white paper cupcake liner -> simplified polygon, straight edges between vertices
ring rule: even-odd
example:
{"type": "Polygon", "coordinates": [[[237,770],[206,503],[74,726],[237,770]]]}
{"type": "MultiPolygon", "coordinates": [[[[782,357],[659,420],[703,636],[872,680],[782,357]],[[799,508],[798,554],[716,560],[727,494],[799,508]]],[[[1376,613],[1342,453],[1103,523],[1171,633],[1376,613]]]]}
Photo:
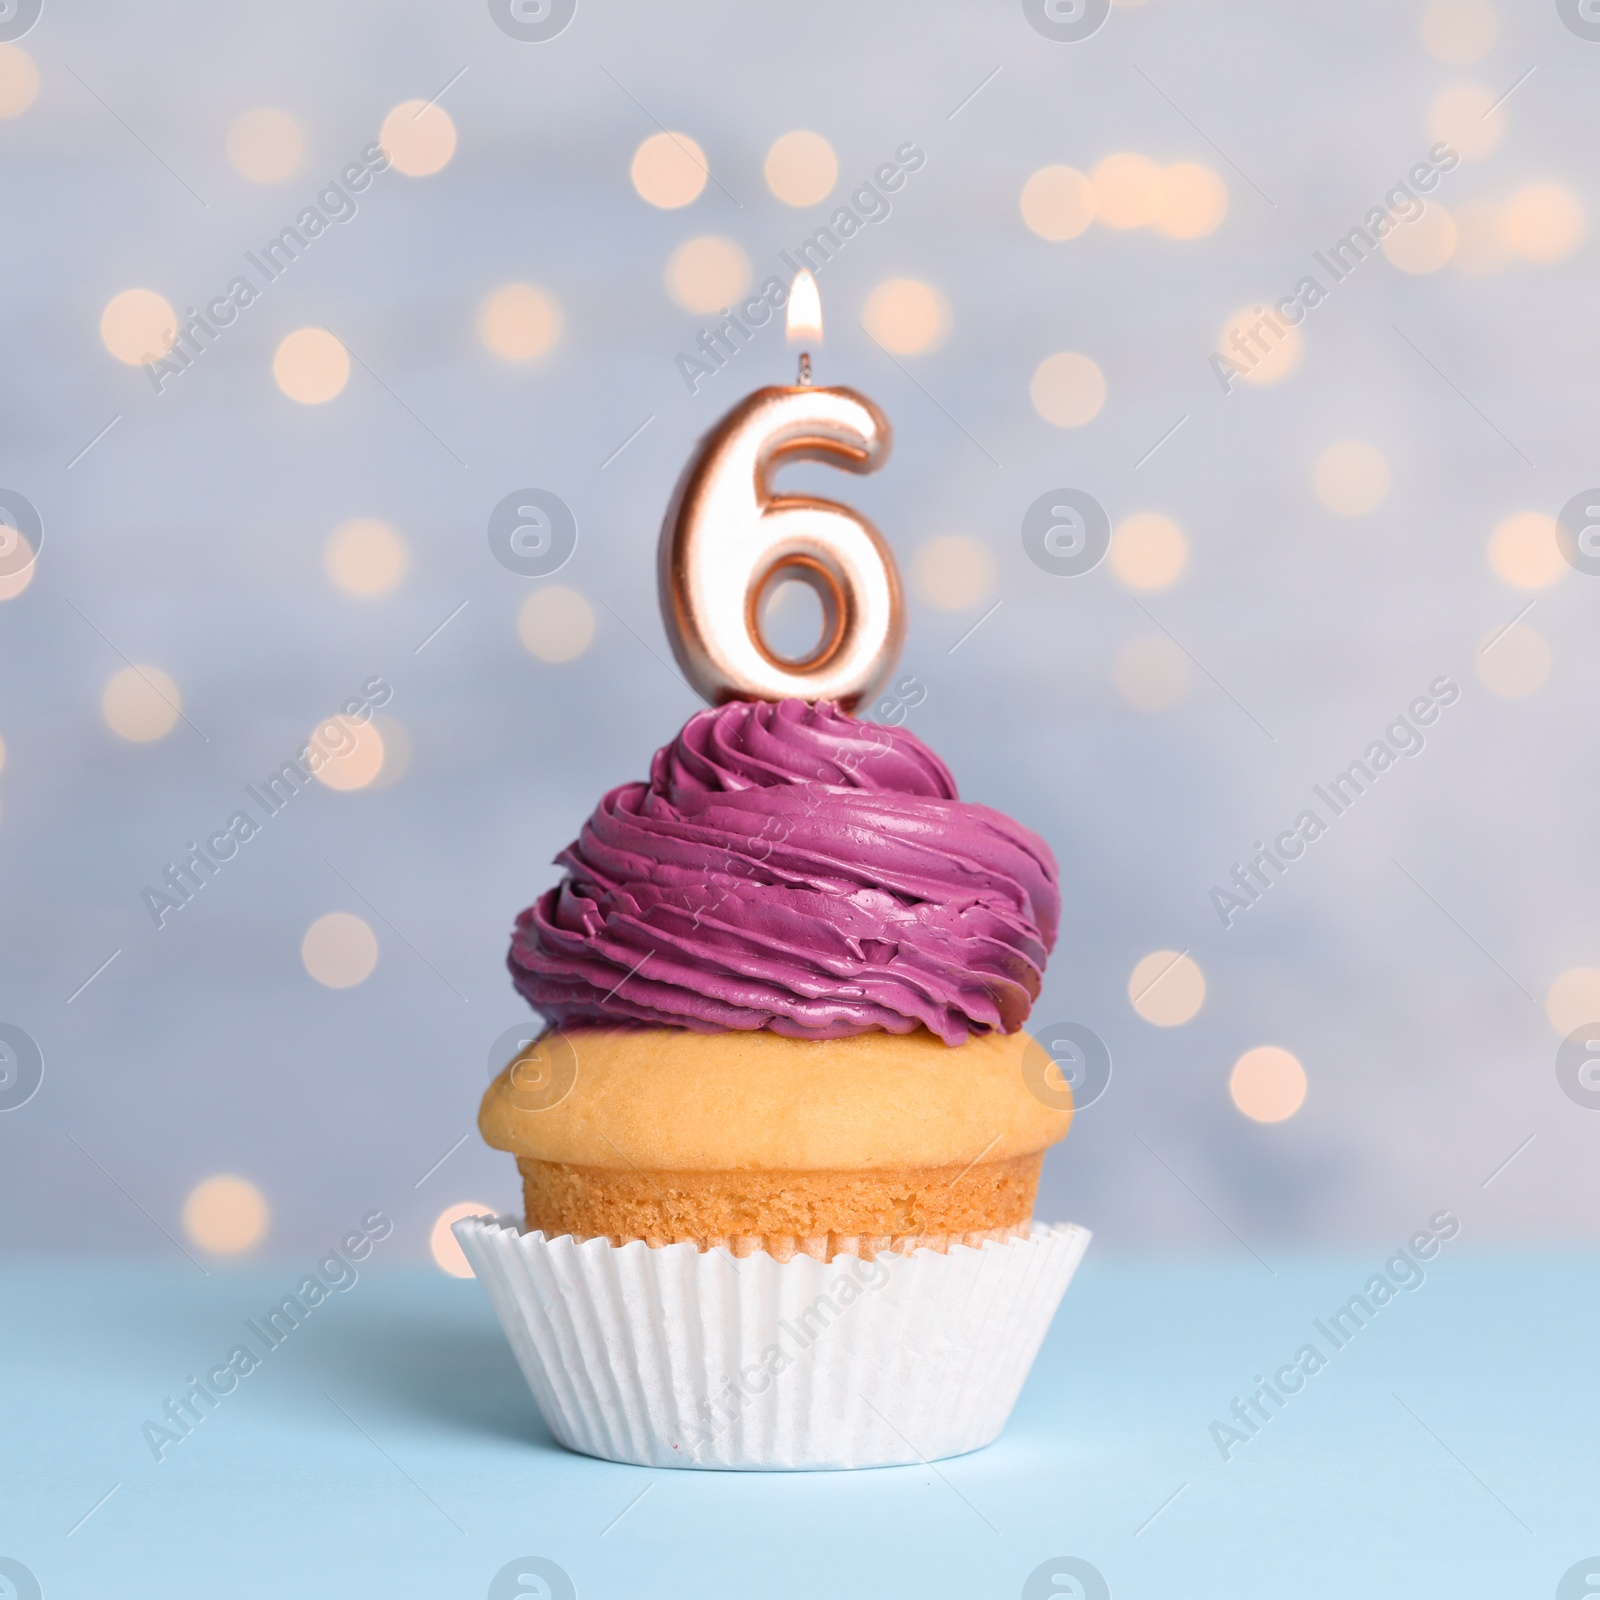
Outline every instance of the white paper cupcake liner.
{"type": "Polygon", "coordinates": [[[566,1447],[595,1457],[647,1466],[758,1470],[842,1469],[906,1464],[958,1455],[987,1445],[1000,1434],[1090,1234],[1076,1224],[1034,1225],[1028,1238],[878,1257],[839,1256],[826,1263],[801,1254],[781,1263],[762,1251],[739,1259],[722,1248],[701,1252],[690,1242],[661,1247],[522,1232],[516,1217],[468,1218],[454,1225],[462,1249],[487,1292],[551,1433],[566,1447]]]}

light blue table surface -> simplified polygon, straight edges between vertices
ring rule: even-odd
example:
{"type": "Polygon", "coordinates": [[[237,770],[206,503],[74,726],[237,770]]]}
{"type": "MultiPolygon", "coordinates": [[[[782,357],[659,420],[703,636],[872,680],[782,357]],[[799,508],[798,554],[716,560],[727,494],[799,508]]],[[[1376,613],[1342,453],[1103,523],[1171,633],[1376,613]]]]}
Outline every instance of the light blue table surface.
{"type": "MultiPolygon", "coordinates": [[[[1311,1325],[1362,1290],[1383,1256],[1158,1262],[1109,1258],[1090,1249],[1001,1441],[937,1466],[827,1475],[648,1471],[570,1455],[549,1439],[479,1286],[418,1269],[374,1270],[323,1306],[158,1464],[140,1426],[247,1334],[242,1320],[290,1292],[300,1276],[292,1262],[232,1273],[124,1264],[10,1263],[0,1276],[0,1554],[32,1572],[47,1600],[63,1597],[482,1597],[506,1563],[534,1554],[559,1564],[584,1600],[681,1595],[788,1597],[1082,1595],[1072,1582],[1029,1575],[1056,1556],[1091,1562],[1114,1596],[1554,1596],[1572,1566],[1600,1550],[1600,1258],[1570,1252],[1487,1258],[1449,1251],[1337,1352],[1311,1325]],[[1329,1364],[1225,1463],[1209,1425],[1309,1340],[1322,1345],[1329,1364]]],[[[1,1563],[0,1596],[29,1593],[1,1563]]],[[[1559,1589],[1563,1599],[1592,1592],[1578,1576],[1559,1589]]],[[[512,1583],[496,1596],[546,1591],[512,1583]]]]}

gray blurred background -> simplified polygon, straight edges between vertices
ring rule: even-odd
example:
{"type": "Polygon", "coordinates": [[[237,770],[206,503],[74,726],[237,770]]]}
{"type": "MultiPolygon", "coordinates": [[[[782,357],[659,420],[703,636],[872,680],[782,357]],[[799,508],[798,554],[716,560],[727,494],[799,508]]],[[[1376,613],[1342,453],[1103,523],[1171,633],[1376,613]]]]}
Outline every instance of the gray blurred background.
{"type": "Polygon", "coordinates": [[[1557,556],[1549,519],[1599,476],[1593,216],[1600,49],[1548,3],[1120,5],[1088,38],[1050,39],[1017,3],[658,7],[590,1],[550,40],[517,40],[484,4],[71,7],[47,4],[0,60],[4,403],[0,484],[39,510],[43,549],[0,606],[0,1019],[38,1043],[43,1085],[0,1117],[0,1239],[10,1250],[191,1255],[319,1251],[375,1207],[397,1220],[393,1255],[427,1259],[434,1220],[454,1203],[515,1204],[515,1168],[472,1131],[495,1041],[528,1019],[503,967],[510,927],[602,791],[637,776],[698,704],[672,669],[656,606],[654,548],[665,500],[696,438],[747,390],[794,371],[775,326],[691,394],[675,363],[716,316],[690,307],[742,253],[756,286],[908,140],[927,160],[818,275],[828,327],[817,376],[874,396],[898,430],[891,463],[867,481],[807,467],[792,479],[873,517],[897,551],[911,594],[906,723],[950,763],[966,797],[1006,810],[1049,839],[1061,861],[1064,923],[1035,1018],[1093,1028],[1114,1058],[1112,1083],[1048,1159],[1040,1212],[1088,1223],[1106,1248],[1233,1252],[1400,1238],[1448,1206],[1477,1243],[1595,1235],[1599,1119],[1557,1082],[1560,1036],[1600,1012],[1594,825],[1597,584],[1557,556]],[[386,171],[163,390],[107,346],[145,326],[115,296],[143,288],[182,312],[220,294],[407,102],[434,102],[389,141],[421,168],[446,115],[456,144],[436,172],[386,171]],[[375,675],[394,691],[376,715],[385,767],[359,788],[308,787],[158,930],[141,897],[375,675]],[[1443,674],[1461,696],[1268,892],[1224,929],[1209,896],[1443,674]],[[1282,382],[1221,384],[1209,360],[1232,316],[1291,294],[1309,272],[1328,289],[1282,382]],[[1063,486],[1093,496],[1119,531],[1110,557],[1078,577],[1042,571],[1021,540],[1025,509],[1063,486]],[[490,510],[525,486],[559,495],[578,521],[577,551],[555,576],[519,576],[490,552],[490,510]],[[1461,155],[1417,219],[1335,285],[1311,258],[1355,227],[1442,137],[1461,155]],[[1021,211],[1031,176],[1135,154],[1100,170],[1100,217],[1069,239],[1042,238],[1021,211]],[[281,340],[329,328],[351,353],[348,382],[324,403],[299,404],[273,378],[281,340]],[[1293,1116],[1258,1122],[1229,1091],[1236,1060],[1263,1044],[1298,1058],[1307,1092],[1293,1116]],[[652,205],[631,176],[639,146],[667,130],[695,141],[711,176],[690,204],[652,205]],[[773,142],[798,129],[822,136],[838,159],[830,195],[800,207],[779,200],[764,171],[773,142]],[[1041,362],[1067,350],[1093,360],[1106,397],[1081,426],[1054,426],[1029,398],[1041,362]],[[330,912],[361,918],[377,939],[371,975],[343,988],[316,981],[307,930],[330,912]],[[557,306],[560,337],[533,360],[499,355],[524,308],[557,306]],[[1161,950],[1187,962],[1131,1002],[1135,966],[1161,950]],[[242,1188],[195,1189],[222,1174],[246,1180],[267,1209],[228,1232],[242,1188]],[[384,594],[352,595],[329,571],[370,587],[402,544],[408,569],[384,594]],[[166,674],[183,715],[141,690],[129,667],[166,674]],[[1192,962],[1206,990],[1190,1021],[1170,1023],[1192,962]],[[1181,199],[1215,194],[1220,179],[1226,215],[1195,221],[1181,199]]]}

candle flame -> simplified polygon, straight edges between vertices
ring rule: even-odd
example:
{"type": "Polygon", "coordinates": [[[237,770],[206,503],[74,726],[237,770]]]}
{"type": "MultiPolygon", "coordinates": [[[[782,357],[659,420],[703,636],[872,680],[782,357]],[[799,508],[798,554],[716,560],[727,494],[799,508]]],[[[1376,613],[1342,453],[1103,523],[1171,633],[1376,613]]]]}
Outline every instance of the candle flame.
{"type": "Polygon", "coordinates": [[[787,304],[787,338],[792,343],[808,340],[820,344],[823,330],[820,297],[814,277],[809,270],[801,269],[793,280],[787,304]]]}

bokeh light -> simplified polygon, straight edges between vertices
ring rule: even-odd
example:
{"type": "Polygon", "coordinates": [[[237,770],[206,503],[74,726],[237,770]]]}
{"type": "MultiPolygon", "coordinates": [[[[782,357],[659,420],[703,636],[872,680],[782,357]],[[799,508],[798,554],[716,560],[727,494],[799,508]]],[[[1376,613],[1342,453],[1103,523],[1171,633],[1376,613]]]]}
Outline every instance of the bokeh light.
{"type": "Polygon", "coordinates": [[[30,108],[36,99],[40,84],[38,69],[31,56],[23,48],[4,42],[0,47],[0,120],[15,118],[30,108]]]}
{"type": "Polygon", "coordinates": [[[379,951],[378,941],[370,925],[361,917],[347,912],[332,912],[317,918],[308,928],[301,945],[301,959],[308,974],[319,983],[330,988],[340,989],[352,987],[364,981],[376,967],[379,951]]]}
{"type": "Polygon", "coordinates": [[[181,695],[173,679],[160,669],[147,665],[125,667],[112,676],[102,693],[101,704],[102,715],[112,731],[124,739],[136,743],[152,742],[165,736],[178,721],[182,706],[181,695]]]}
{"type": "Polygon", "coordinates": [[[1424,46],[1435,58],[1449,65],[1460,66],[1469,65],[1483,58],[1493,46],[1498,32],[1497,17],[1488,0],[1433,0],[1421,17],[1420,30],[1424,46]]]}
{"type": "Polygon", "coordinates": [[[630,169],[632,181],[637,192],[647,203],[662,209],[677,209],[692,203],[704,189],[709,175],[707,162],[701,147],[690,137],[682,133],[660,132],[645,139],[636,150],[630,169]]]}
{"type": "Polygon", "coordinates": [[[946,535],[927,541],[914,553],[911,565],[913,589],[922,600],[939,610],[954,611],[975,607],[989,600],[998,585],[998,565],[989,545],[977,539],[960,535],[946,535]]]}
{"type": "Polygon", "coordinates": [[[1600,967],[1575,967],[1560,974],[1551,984],[1546,997],[1545,1007],[1548,1018],[1558,1034],[1565,1037],[1581,1027],[1600,1022],[1600,967]]]}
{"type": "Polygon", "coordinates": [[[690,239],[673,251],[667,262],[665,280],[669,295],[682,308],[701,315],[711,314],[729,307],[745,292],[751,282],[751,264],[744,250],[734,241],[718,236],[709,235],[690,239]]]}
{"type": "Polygon", "coordinates": [[[1201,238],[1215,232],[1226,217],[1230,200],[1226,186],[1215,171],[1201,164],[1179,163],[1160,170],[1157,181],[1152,220],[1157,228],[1169,237],[1185,240],[1201,238]]]}
{"type": "Polygon", "coordinates": [[[435,1263],[446,1273],[457,1278],[467,1278],[475,1276],[452,1230],[455,1223],[467,1217],[495,1214],[493,1206],[471,1201],[453,1204],[440,1213],[432,1226],[429,1242],[430,1252],[435,1263]]]}
{"type": "Polygon", "coordinates": [[[3,737],[0,737],[0,772],[4,772],[7,752],[7,748],[3,737]]]}
{"type": "Polygon", "coordinates": [[[289,113],[276,108],[257,107],[243,113],[231,124],[226,141],[228,158],[235,171],[251,182],[266,185],[282,183],[299,171],[304,153],[304,141],[299,125],[289,113]]]}
{"type": "Polygon", "coordinates": [[[1108,227],[1125,230],[1148,225],[1155,221],[1161,174],[1159,166],[1147,156],[1132,152],[1120,152],[1105,158],[1093,168],[1090,177],[1094,192],[1096,217],[1108,227]]]}
{"type": "Polygon", "coordinates": [[[1025,225],[1039,237],[1054,242],[1076,238],[1087,229],[1094,217],[1095,198],[1093,186],[1084,174],[1070,166],[1052,164],[1031,174],[1021,193],[1020,208],[1025,225]]]}
{"type": "Polygon", "coordinates": [[[1529,262],[1551,264],[1567,260],[1575,253],[1584,236],[1585,222],[1582,204],[1569,188],[1551,181],[1543,181],[1526,186],[1515,193],[1501,213],[1501,232],[1507,247],[1513,254],[1529,262]]]}
{"type": "Polygon", "coordinates": [[[831,192],[837,179],[838,161],[827,139],[813,132],[797,130],[782,135],[770,148],[764,164],[764,175],[769,188],[776,198],[791,207],[805,207],[819,203],[831,192]]]}
{"type": "Polygon", "coordinates": [[[183,1205],[181,1219],[185,1234],[196,1246],[213,1255],[230,1256],[249,1252],[265,1238],[270,1224],[270,1210],[262,1192],[251,1181],[233,1174],[218,1174],[202,1180],[190,1191],[183,1205]]]}
{"type": "Polygon", "coordinates": [[[1426,203],[1420,216],[1408,221],[1396,220],[1395,225],[1381,243],[1383,253],[1392,265],[1409,274],[1422,275],[1438,270],[1453,258],[1458,242],[1458,229],[1454,218],[1441,204],[1426,203]]]}
{"type": "Polygon", "coordinates": [[[1390,470],[1384,455],[1375,447],[1360,440],[1346,440],[1329,447],[1317,458],[1312,475],[1315,496],[1327,509],[1344,516],[1362,515],[1375,509],[1387,497],[1391,480],[1390,470]]]}
{"type": "Polygon", "coordinates": [[[1243,369],[1236,376],[1253,385],[1272,386],[1285,380],[1299,368],[1305,354],[1305,343],[1299,327],[1288,323],[1262,305],[1242,309],[1229,319],[1219,334],[1218,350],[1243,369]]]}
{"type": "Polygon", "coordinates": [[[369,786],[377,779],[384,765],[386,752],[381,734],[371,722],[340,714],[321,723],[312,731],[311,740],[324,754],[324,760],[314,773],[316,779],[330,789],[343,792],[358,790],[369,786]]]}
{"type": "Polygon", "coordinates": [[[118,361],[138,366],[158,360],[170,349],[178,331],[178,319],[171,305],[159,293],[143,288],[132,288],[117,293],[107,304],[100,319],[100,336],[105,347],[118,361]]]}
{"type": "Polygon", "coordinates": [[[1294,1115],[1304,1103],[1309,1083],[1301,1062],[1287,1050],[1269,1045],[1248,1050],[1237,1059],[1229,1078],[1229,1092],[1234,1105],[1247,1117],[1259,1123],[1278,1123],[1294,1115]]]}
{"type": "Polygon", "coordinates": [[[394,107],[385,118],[380,131],[379,142],[396,171],[411,177],[423,177],[435,174],[448,164],[456,150],[457,134],[453,121],[440,105],[418,100],[408,100],[394,107]]]}
{"type": "MultiPolygon", "coordinates": [[[[28,559],[27,564],[6,572],[0,572],[0,602],[12,599],[23,593],[33,581],[39,564],[37,559],[28,559]]],[[[33,554],[32,545],[21,532],[0,521],[0,554],[7,554],[15,548],[19,553],[24,549],[33,554]]],[[[13,563],[8,559],[5,563],[9,567],[13,563]]]]}
{"type": "Polygon", "coordinates": [[[874,288],[866,303],[862,320],[870,336],[893,354],[914,354],[927,352],[943,342],[949,327],[948,307],[939,292],[930,285],[917,279],[890,279],[874,288]]]}
{"type": "Polygon", "coordinates": [[[1062,351],[1047,357],[1036,370],[1030,384],[1030,398],[1037,413],[1046,421],[1060,428],[1079,427],[1091,421],[1103,407],[1107,393],[1105,378],[1099,366],[1087,355],[1072,351],[1062,351]]]}
{"type": "MultiPolygon", "coordinates": [[[[200,1010],[169,1004],[144,1043],[182,1080],[217,1032],[205,948],[253,920],[265,1015],[299,1006],[384,1053],[402,1045],[409,990],[470,1012],[308,847],[318,844],[464,990],[476,992],[383,841],[433,848],[453,795],[510,793],[521,745],[493,703],[534,705],[571,760],[533,807],[554,828],[634,772],[693,710],[656,623],[651,555],[671,484],[706,428],[754,387],[795,381],[777,315],[731,360],[693,342],[811,236],[907,135],[931,157],[818,275],[829,323],[815,382],[860,387],[891,415],[898,452],[873,476],[784,467],[775,486],[845,502],[884,527],[916,615],[902,665],[932,687],[910,718],[976,798],[1018,814],[1069,860],[1075,831],[1102,841],[1168,807],[1177,836],[1151,855],[1197,869],[1166,903],[1120,885],[1096,934],[1111,986],[1046,987],[1119,1050],[1111,1119],[1140,1074],[1114,983],[1164,934],[1219,986],[1189,1023],[1141,1037],[1188,1075],[1198,1121],[1226,1150],[1280,1137],[1244,1123],[1226,1085],[1246,1045],[1284,1045],[1325,1077],[1285,1132],[1315,1154],[1372,1135],[1383,1064],[1342,1055],[1337,1034],[1417,935],[1438,1003],[1377,1017],[1386,1056],[1416,1068],[1396,1115],[1426,1104],[1439,1062],[1472,1062],[1477,995],[1506,981],[1427,903],[1413,917],[1380,849],[1392,850],[1531,990],[1600,953],[1581,903],[1585,711],[1600,665],[1581,618],[1599,590],[1559,556],[1551,516],[1600,469],[1586,399],[1587,207],[1600,201],[1581,132],[1600,52],[1564,28],[1554,1],[1426,0],[1364,14],[1186,16],[1147,0],[1074,48],[1048,43],[1009,5],[986,22],[916,13],[846,44],[829,72],[814,38],[772,52],[743,12],[717,37],[583,6],[560,40],[515,44],[475,4],[455,52],[422,61],[403,15],[359,38],[338,16],[259,17],[262,50],[216,33],[195,64],[145,15],[108,28],[47,0],[40,27],[0,53],[0,116],[20,59],[33,105],[0,133],[14,168],[13,486],[41,508],[49,548],[0,587],[19,665],[0,723],[21,753],[0,774],[13,876],[51,865],[55,921],[36,953],[48,1011],[145,922],[139,887],[215,827],[379,670],[402,717],[320,729],[353,745],[151,945],[200,1010]],[[440,104],[462,117],[438,179],[385,172],[157,399],[142,367],[250,262],[409,96],[427,97],[472,60],[440,104]],[[1324,788],[1442,670],[1465,691],[1411,763],[1224,937],[1205,893],[1324,788]],[[1430,102],[1470,78],[1507,98],[1493,152],[1442,177],[1371,260],[1337,284],[1315,258],[1427,157],[1430,102]],[[520,483],[565,496],[582,532],[561,570],[508,571],[487,546],[490,513],[520,483]],[[1205,364],[1230,306],[1252,328],[1312,273],[1332,294],[1224,399],[1205,364]],[[290,941],[322,913],[361,907],[385,974],[325,995],[290,941]],[[629,169],[661,124],[698,130],[684,197],[647,201],[629,169]],[[284,336],[323,323],[347,349],[328,397],[295,393],[278,370],[284,336]],[[1051,485],[1074,485],[1103,504],[1078,578],[1051,485]],[[774,172],[778,150],[814,128],[832,169],[811,197],[774,172]],[[1013,722],[1035,735],[1024,770],[984,773],[1013,722]],[[1132,67],[1135,60],[1273,197],[1276,209],[1132,67]],[[112,849],[83,831],[98,790],[121,815],[112,849]],[[887,326],[886,279],[921,289],[900,307],[912,333],[887,326]],[[1128,767],[1128,785],[1082,778],[1084,752],[1128,767]],[[151,143],[153,156],[68,72],[68,62],[151,143]],[[912,73],[919,116],[897,117],[896,67],[912,73]],[[1203,670],[1211,669],[1273,728],[1267,739],[1203,670]],[[1463,891],[1505,867],[1510,899],[1463,891]],[[765,63],[722,104],[743,54],[765,63]],[[853,324],[873,325],[910,380],[853,324]]],[[[215,1273],[177,1223],[187,1186],[224,1169],[253,1177],[274,1212],[261,1252],[314,1251],[339,1205],[384,1203],[416,1260],[451,1188],[511,1206],[514,1171],[470,1142],[413,1197],[313,1192],[338,1164],[270,1160],[247,1126],[191,1143],[162,1183],[74,1130],[215,1273]]],[[[1462,1201],[1537,1122],[1545,1150],[1591,1122],[1558,1093],[1536,1028],[1529,1061],[1418,1159],[1462,1201]],[[1469,1139],[1487,1106],[1513,1131],[1469,1139]]],[[[1360,1151],[1374,1182],[1318,1225],[1319,1171],[1276,1162],[1217,1204],[1265,1252],[1265,1210],[1327,1242],[1375,1236],[1426,1127],[1360,1151]]],[[[82,1098],[151,962],[135,943],[62,1014],[81,1026],[82,1098]]],[[[1525,1189],[1520,1162],[1473,1203],[1528,1232],[1574,1226],[1570,1194],[1525,1189]]],[[[1110,1185],[1101,1199],[1113,1235],[1160,1244],[1162,1217],[1110,1185]]],[[[538,828],[526,899],[558,879],[538,828]]],[[[1144,1131],[1199,1188],[1205,1165],[1144,1131]]]]}
{"type": "Polygon", "coordinates": [[[1480,644],[1474,658],[1477,675],[1485,688],[1498,697],[1509,699],[1522,698],[1534,693],[1548,678],[1552,663],[1550,647],[1542,634],[1524,622],[1514,622],[1491,631],[1480,644]]]}
{"type": "Polygon", "coordinates": [[[273,361],[273,376],[281,391],[289,398],[305,405],[322,404],[334,398],[345,388],[350,372],[349,356],[340,341],[324,328],[305,327],[290,333],[278,345],[273,361]]]}
{"type": "Polygon", "coordinates": [[[1114,574],[1129,587],[1142,591],[1155,591],[1169,587],[1184,572],[1188,557],[1188,542],[1180,526],[1171,518],[1154,511],[1131,515],[1115,528],[1109,551],[1109,563],[1114,574]]]}
{"type": "Polygon", "coordinates": [[[581,656],[592,642],[596,628],[595,613],[586,598],[576,590],[559,585],[546,585],[530,594],[520,609],[517,621],[518,635],[524,647],[539,660],[554,664],[569,662],[581,656]]]}
{"type": "Polygon", "coordinates": [[[1432,141],[1444,141],[1457,151],[1463,163],[1471,164],[1483,160],[1497,147],[1504,135],[1506,124],[1504,108],[1495,104],[1501,97],[1494,91],[1480,84],[1462,83],[1441,92],[1431,104],[1427,118],[1427,136],[1432,141]]]}
{"type": "Polygon", "coordinates": [[[1531,589],[1545,588],[1564,578],[1570,568],[1561,552],[1555,518],[1541,512],[1523,511],[1509,516],[1496,523],[1490,534],[1487,550],[1488,564],[1497,577],[1518,588],[1531,589]]]}
{"type": "Polygon", "coordinates": [[[346,593],[364,598],[378,597],[392,592],[406,576],[410,566],[410,554],[406,542],[392,526],[378,519],[362,517],[348,520],[338,525],[329,536],[323,551],[324,567],[331,580],[346,593]]]}
{"type": "Polygon", "coordinates": [[[1204,1001],[1206,990],[1205,980],[1197,963],[1185,952],[1158,950],[1140,959],[1130,976],[1127,991],[1134,1010],[1144,1020],[1156,1026],[1167,1027],[1182,1025],[1196,1015],[1204,1001]]]}
{"type": "Polygon", "coordinates": [[[1188,695],[1192,682],[1192,667],[1189,659],[1175,642],[1163,634],[1151,634],[1129,640],[1118,651],[1113,662],[1113,681],[1122,698],[1135,709],[1150,714],[1163,712],[1182,702],[1188,695]]]}
{"type": "Polygon", "coordinates": [[[477,314],[476,325],[481,344],[493,354],[507,361],[532,361],[544,356],[558,343],[563,327],[563,316],[558,302],[545,290],[529,283],[511,283],[495,289],[481,301],[477,314]]]}

